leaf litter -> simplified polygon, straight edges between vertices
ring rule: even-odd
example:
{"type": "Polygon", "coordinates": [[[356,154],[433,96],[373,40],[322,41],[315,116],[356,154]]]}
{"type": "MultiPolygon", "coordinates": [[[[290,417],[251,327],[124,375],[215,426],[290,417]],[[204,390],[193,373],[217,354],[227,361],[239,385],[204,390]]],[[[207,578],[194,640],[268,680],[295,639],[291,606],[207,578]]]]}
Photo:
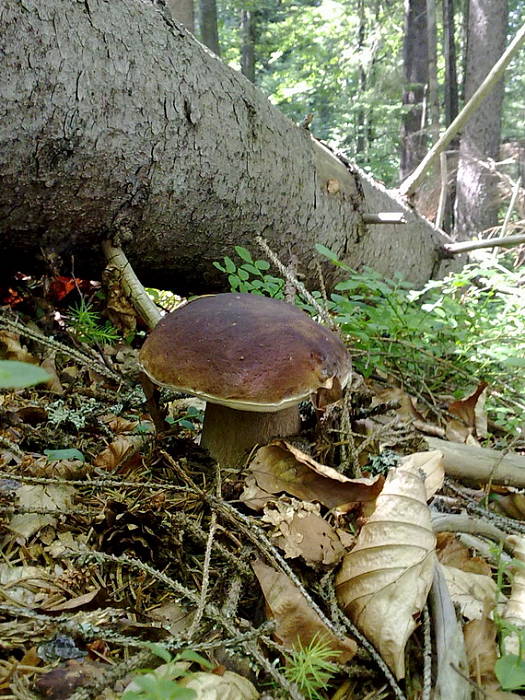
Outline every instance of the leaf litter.
{"type": "MultiPolygon", "coordinates": [[[[289,652],[321,637],[333,649],[338,671],[324,694],[357,699],[384,687],[382,658],[402,686],[390,680],[391,697],[418,697],[417,676],[422,657],[407,657],[415,637],[421,640],[421,621],[439,557],[463,633],[471,678],[491,698],[516,696],[493,667],[504,655],[498,642],[505,616],[516,638],[524,625],[521,571],[516,569],[509,599],[497,585],[498,562],[475,555],[453,533],[433,535],[430,508],[450,510],[481,509],[482,517],[493,517],[483,502],[490,486],[475,491],[453,481],[445,483],[440,451],[419,451],[424,432],[475,447],[488,437],[483,401],[489,388],[481,384],[464,399],[441,399],[442,410],[431,410],[440,397],[412,397],[400,386],[367,380],[360,383],[369,407],[350,416],[351,434],[341,431],[342,406],[326,413],[323,442],[329,436],[330,450],[311,430],[307,449],[280,439],[258,449],[245,471],[218,470],[198,445],[195,415],[188,422],[186,409],[170,403],[171,428],[160,434],[153,427],[132,369],[138,341],[94,348],[73,337],[64,323],[54,323],[75,286],[63,279],[60,294],[45,300],[46,313],[37,332],[25,304],[34,309],[42,300],[26,296],[16,315],[7,310],[0,317],[0,357],[45,366],[51,378],[47,385],[0,393],[0,518],[3,559],[0,571],[0,697],[119,698],[129,687],[137,670],[158,666],[152,643],[164,649],[168,683],[179,681],[177,654],[184,648],[206,655],[214,673],[196,659],[185,663],[189,673],[179,682],[206,697],[257,697],[270,680],[284,697],[305,697],[283,671],[289,652]],[[379,466],[382,454],[399,454],[398,467],[387,466],[382,473],[369,473],[371,455],[379,466]],[[60,344],[46,349],[44,338],[53,326],[60,344]],[[365,475],[347,477],[349,458],[365,475]],[[360,632],[375,646],[375,652],[363,643],[360,632]],[[318,457],[331,454],[329,465],[318,457]]],[[[112,286],[112,321],[131,334],[138,327],[128,304],[119,302],[112,286]]],[[[521,553],[523,547],[512,519],[502,516],[499,525],[514,535],[504,545],[521,553]]],[[[500,511],[521,494],[499,486],[500,511]]],[[[508,633],[510,654],[520,649],[508,633]]]]}

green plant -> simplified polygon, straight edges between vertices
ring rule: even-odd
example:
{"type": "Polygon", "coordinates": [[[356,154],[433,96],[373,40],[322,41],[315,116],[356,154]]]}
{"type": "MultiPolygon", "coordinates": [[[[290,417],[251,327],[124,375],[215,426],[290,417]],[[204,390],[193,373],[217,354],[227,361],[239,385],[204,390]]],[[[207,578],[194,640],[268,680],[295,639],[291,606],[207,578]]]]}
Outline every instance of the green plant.
{"type": "MultiPolygon", "coordinates": [[[[349,342],[356,370],[366,377],[378,372],[396,378],[413,394],[454,393],[458,398],[470,392],[481,381],[488,382],[491,391],[487,405],[491,417],[512,432],[525,420],[525,404],[521,398],[525,393],[525,270],[508,269],[498,263],[468,266],[441,280],[430,280],[423,289],[417,290],[400,278],[389,280],[373,270],[354,271],[325,246],[317,245],[317,251],[347,274],[336,286],[325,304],[349,342]]],[[[281,297],[285,280],[271,277],[267,285],[259,267],[246,261],[252,258],[244,248],[236,247],[243,262],[239,265],[227,257],[228,265],[215,265],[228,275],[233,290],[281,297]]],[[[306,301],[296,297],[296,303],[314,316],[316,311],[306,301]]],[[[314,290],[313,296],[322,301],[320,292],[314,290]]]]}
{"type": "Polygon", "coordinates": [[[277,298],[283,298],[284,280],[267,273],[271,265],[265,260],[254,260],[246,248],[239,246],[234,246],[235,251],[242,261],[240,264],[236,264],[230,257],[225,256],[222,264],[216,261],[212,264],[219,270],[228,276],[228,281],[233,292],[252,293],[277,298]]]}
{"type": "Polygon", "coordinates": [[[0,360],[0,389],[19,389],[28,387],[36,384],[45,382],[51,379],[50,375],[42,368],[30,363],[11,360],[0,360]]]}
{"type": "Polygon", "coordinates": [[[200,424],[202,424],[204,413],[194,406],[189,406],[185,414],[182,416],[176,419],[169,417],[165,421],[172,425],[176,424],[186,429],[195,431],[200,429],[200,424]]]}
{"type": "Polygon", "coordinates": [[[291,682],[296,684],[302,694],[310,700],[322,700],[325,696],[319,693],[320,689],[325,689],[338,670],[337,665],[330,660],[339,655],[340,651],[332,649],[328,643],[316,635],[305,647],[300,642],[294,650],[285,656],[286,663],[283,672],[286,678],[291,682]]]}
{"type": "Polygon", "coordinates": [[[133,678],[133,683],[137,690],[128,690],[122,696],[122,700],[194,700],[198,694],[192,689],[181,687],[176,680],[191,675],[186,669],[186,663],[197,663],[202,667],[211,668],[211,664],[202,656],[191,650],[185,650],[174,656],[164,647],[158,644],[149,644],[148,646],[153,653],[161,658],[167,664],[163,668],[166,675],[161,675],[153,669],[140,669],[139,674],[133,678]]]}
{"type": "Polygon", "coordinates": [[[108,321],[102,321],[100,313],[95,310],[90,302],[86,302],[84,298],[81,298],[80,302],[74,305],[69,308],[69,320],[71,328],[79,340],[88,344],[107,343],[111,343],[119,340],[120,336],[116,328],[108,321]]]}

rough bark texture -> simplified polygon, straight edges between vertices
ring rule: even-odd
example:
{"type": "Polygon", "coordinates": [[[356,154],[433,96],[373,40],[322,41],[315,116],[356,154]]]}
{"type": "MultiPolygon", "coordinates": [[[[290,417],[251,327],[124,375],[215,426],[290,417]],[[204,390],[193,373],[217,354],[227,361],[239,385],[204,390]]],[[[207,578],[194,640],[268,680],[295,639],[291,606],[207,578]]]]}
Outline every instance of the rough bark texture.
{"type": "MultiPolygon", "coordinates": [[[[141,0],[87,0],[3,0],[0,10],[0,50],[3,78],[0,83],[0,239],[2,246],[1,266],[29,270],[42,250],[59,254],[65,272],[70,272],[73,255],[77,274],[99,275],[103,260],[99,242],[120,231],[130,261],[144,284],[194,292],[224,288],[225,280],[211,265],[239,243],[255,251],[254,234],[262,234],[286,263],[291,254],[304,264],[305,280],[315,283],[314,245],[317,241],[330,247],[355,269],[367,264],[390,276],[399,271],[417,284],[423,284],[439,267],[443,236],[433,227],[352,166],[347,167],[303,130],[281,115],[253,85],[202,47],[184,28],[167,18],[161,6],[141,0]],[[405,211],[408,225],[364,226],[362,212],[405,211]]],[[[332,282],[338,270],[329,264],[325,268],[327,284],[332,282]]]]}
{"type": "Polygon", "coordinates": [[[193,0],[166,0],[166,4],[171,14],[171,16],[174,20],[183,24],[191,33],[195,33],[194,9],[194,4],[193,0]]]}
{"type": "Polygon", "coordinates": [[[428,69],[427,12],[426,0],[407,0],[405,15],[405,26],[403,56],[405,87],[403,95],[403,104],[408,107],[403,117],[400,171],[401,179],[406,178],[415,168],[419,164],[426,152],[426,140],[422,116],[425,93],[425,88],[428,82],[428,69]]]}
{"type": "MultiPolygon", "coordinates": [[[[504,87],[502,80],[482,103],[466,125],[461,136],[455,210],[455,233],[460,240],[470,238],[496,225],[498,210],[497,177],[487,164],[497,158],[501,132],[501,115],[504,87]]],[[[505,47],[508,12],[506,0],[470,0],[469,4],[465,84],[465,101],[469,99],[501,55],[505,47]]]]}
{"type": "Polygon", "coordinates": [[[217,9],[216,0],[200,0],[200,37],[202,42],[217,55],[220,55],[220,48],[217,18],[217,9]]]}
{"type": "Polygon", "coordinates": [[[255,14],[253,10],[243,9],[241,12],[241,54],[240,61],[242,74],[253,83],[255,82],[255,35],[256,31],[255,18],[255,14]]]}

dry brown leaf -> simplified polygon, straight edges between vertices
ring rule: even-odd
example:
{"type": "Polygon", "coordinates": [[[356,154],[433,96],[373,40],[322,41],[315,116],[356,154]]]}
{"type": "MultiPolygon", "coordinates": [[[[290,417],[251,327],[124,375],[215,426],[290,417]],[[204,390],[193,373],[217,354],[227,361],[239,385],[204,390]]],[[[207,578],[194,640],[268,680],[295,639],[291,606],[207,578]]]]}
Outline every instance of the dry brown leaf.
{"type": "Polygon", "coordinates": [[[58,376],[55,361],[55,355],[54,354],[45,358],[39,365],[50,375],[50,379],[45,384],[46,388],[53,393],[60,395],[64,394],[64,389],[58,376]]]}
{"type": "Polygon", "coordinates": [[[59,589],[54,582],[51,573],[43,567],[27,566],[11,566],[2,562],[0,566],[0,600],[10,603],[14,602],[28,608],[36,608],[50,594],[56,593],[59,589]]]}
{"type": "Polygon", "coordinates": [[[84,660],[80,661],[71,659],[48,672],[39,676],[35,684],[38,690],[42,693],[44,697],[53,700],[67,700],[78,687],[103,678],[107,665],[96,662],[92,662],[84,660]]]}
{"type": "Polygon", "coordinates": [[[506,495],[498,496],[496,501],[493,504],[496,510],[509,517],[519,520],[525,520],[525,494],[519,493],[509,493],[506,495]]]}
{"type": "Polygon", "coordinates": [[[443,485],[445,473],[444,468],[443,453],[438,450],[429,451],[414,453],[403,458],[400,462],[404,470],[421,471],[424,481],[427,501],[430,500],[443,485]]]}
{"type": "Polygon", "coordinates": [[[80,609],[92,603],[101,592],[102,588],[97,588],[89,592],[56,604],[47,604],[45,603],[41,606],[43,610],[56,612],[80,609]]]}
{"type": "Polygon", "coordinates": [[[346,554],[336,578],[337,595],[341,606],[376,647],[398,678],[404,677],[404,651],[406,643],[416,625],[414,619],[422,609],[432,582],[435,559],[435,538],[432,528],[430,514],[426,501],[425,483],[417,470],[400,467],[389,472],[382,493],[377,497],[375,510],[361,529],[354,549],[346,554]]]}
{"type": "Polygon", "coordinates": [[[144,444],[144,438],[140,436],[120,436],[113,441],[93,460],[93,464],[97,467],[105,469],[109,471],[113,471],[122,466],[136,455],[144,444]]]}
{"type": "Polygon", "coordinates": [[[325,565],[336,564],[346,550],[337,532],[325,519],[321,517],[319,505],[295,500],[281,499],[275,502],[266,505],[262,521],[273,524],[273,530],[269,532],[271,537],[284,552],[285,557],[290,558],[301,556],[308,563],[320,563],[325,565]]]}
{"type": "MultiPolygon", "coordinates": [[[[23,508],[41,510],[68,510],[72,504],[72,499],[75,492],[74,488],[62,485],[50,485],[24,485],[17,489],[16,496],[18,504],[23,508]]],[[[16,535],[27,539],[44,527],[56,524],[55,518],[50,514],[30,513],[15,513],[9,522],[8,528],[16,535]]]]}
{"type": "Polygon", "coordinates": [[[227,670],[221,675],[205,672],[200,672],[192,673],[178,680],[178,684],[184,687],[193,689],[197,693],[196,697],[202,700],[256,700],[261,696],[254,686],[248,679],[243,677],[236,673],[227,670]]]}
{"type": "Polygon", "coordinates": [[[482,619],[485,610],[489,610],[493,608],[496,602],[497,585],[490,576],[468,572],[444,564],[443,571],[452,600],[459,609],[462,615],[469,620],[482,619]]]}
{"type": "Polygon", "coordinates": [[[485,575],[490,577],[492,573],[491,567],[482,557],[472,556],[468,547],[458,540],[454,533],[446,532],[437,533],[437,549],[438,559],[442,564],[457,568],[467,572],[485,575]]]}
{"type": "Polygon", "coordinates": [[[379,476],[369,479],[349,479],[330,467],[318,463],[311,457],[284,441],[276,441],[258,450],[249,466],[245,489],[240,500],[255,510],[261,510],[267,501],[275,495],[283,492],[307,501],[317,501],[329,508],[334,508],[350,503],[373,500],[380,491],[383,481],[379,476]]]}
{"type": "Polygon", "coordinates": [[[339,654],[334,654],[334,660],[344,663],[354,656],[357,649],[356,643],[348,637],[343,640],[338,639],[324,624],[317,613],[311,609],[303,595],[285,574],[280,573],[265,564],[261,560],[257,560],[252,565],[265,597],[268,617],[275,620],[275,636],[279,642],[291,650],[299,645],[306,646],[315,637],[326,643],[335,651],[339,651],[339,654]]]}
{"type": "Polygon", "coordinates": [[[140,421],[132,421],[113,414],[108,414],[99,417],[99,420],[110,428],[110,430],[116,434],[130,433],[133,432],[138,425],[140,421]]]}
{"type": "Polygon", "coordinates": [[[39,364],[34,356],[26,350],[26,348],[21,345],[19,334],[14,333],[6,330],[0,330],[0,358],[9,360],[13,360],[35,364],[39,364]]]}
{"type": "Polygon", "coordinates": [[[473,393],[465,399],[452,402],[448,404],[448,411],[452,414],[458,416],[459,420],[451,419],[447,421],[445,434],[447,439],[454,442],[467,443],[472,444],[472,437],[474,440],[474,444],[479,445],[477,439],[487,436],[487,420],[485,406],[487,383],[481,382],[473,393]]]}
{"type": "Polygon", "coordinates": [[[497,628],[495,623],[484,615],[481,619],[469,621],[464,627],[464,631],[465,647],[468,659],[470,676],[474,681],[479,683],[483,679],[490,679],[495,680],[494,671],[494,666],[498,657],[497,642],[496,644],[497,628]]]}
{"type": "Polygon", "coordinates": [[[370,406],[391,402],[399,402],[400,406],[396,411],[398,416],[405,421],[412,420],[417,420],[424,421],[424,417],[417,408],[417,402],[415,398],[411,396],[401,387],[390,387],[375,393],[370,406]]]}

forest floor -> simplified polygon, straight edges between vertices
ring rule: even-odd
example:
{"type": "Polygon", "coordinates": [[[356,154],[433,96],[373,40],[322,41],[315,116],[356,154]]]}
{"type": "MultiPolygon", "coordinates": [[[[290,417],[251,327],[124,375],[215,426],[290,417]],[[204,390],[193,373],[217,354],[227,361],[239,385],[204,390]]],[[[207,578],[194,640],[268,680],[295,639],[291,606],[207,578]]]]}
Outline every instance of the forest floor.
{"type": "Polygon", "coordinates": [[[104,325],[92,310],[108,312],[95,284],[61,277],[35,279],[21,275],[4,289],[0,318],[0,357],[42,365],[52,377],[46,385],[0,392],[0,698],[144,698],[331,698],[335,699],[426,698],[424,668],[457,688],[455,698],[469,697],[471,683],[482,688],[483,698],[513,698],[501,690],[493,672],[505,613],[490,614],[507,600],[505,551],[487,543],[513,534],[519,550],[525,506],[517,489],[472,481],[467,486],[447,476],[442,453],[428,448],[427,435],[481,450],[479,437],[487,423],[483,407],[484,385],[460,402],[433,396],[434,414],[386,377],[354,380],[346,401],[319,415],[305,405],[302,438],[260,447],[243,470],[220,469],[197,444],[203,404],[186,397],[162,394],[169,413],[165,431],[157,431],[147,413],[137,376],[136,355],[145,333],[130,309],[113,310],[112,322],[125,334],[135,327],[133,342],[99,342],[104,325]],[[435,592],[430,616],[424,604],[435,573],[436,551],[461,625],[466,622],[464,641],[454,625],[443,632],[445,641],[429,647],[429,629],[436,630],[436,606],[448,607],[435,592]],[[457,534],[453,518],[435,536],[431,522],[437,516],[469,516],[472,523],[457,534]],[[71,305],[80,295],[93,301],[80,325],[78,306],[72,323],[71,305]],[[459,645],[448,660],[442,656],[453,643],[459,645]],[[155,675],[136,674],[160,665],[155,675]]]}

